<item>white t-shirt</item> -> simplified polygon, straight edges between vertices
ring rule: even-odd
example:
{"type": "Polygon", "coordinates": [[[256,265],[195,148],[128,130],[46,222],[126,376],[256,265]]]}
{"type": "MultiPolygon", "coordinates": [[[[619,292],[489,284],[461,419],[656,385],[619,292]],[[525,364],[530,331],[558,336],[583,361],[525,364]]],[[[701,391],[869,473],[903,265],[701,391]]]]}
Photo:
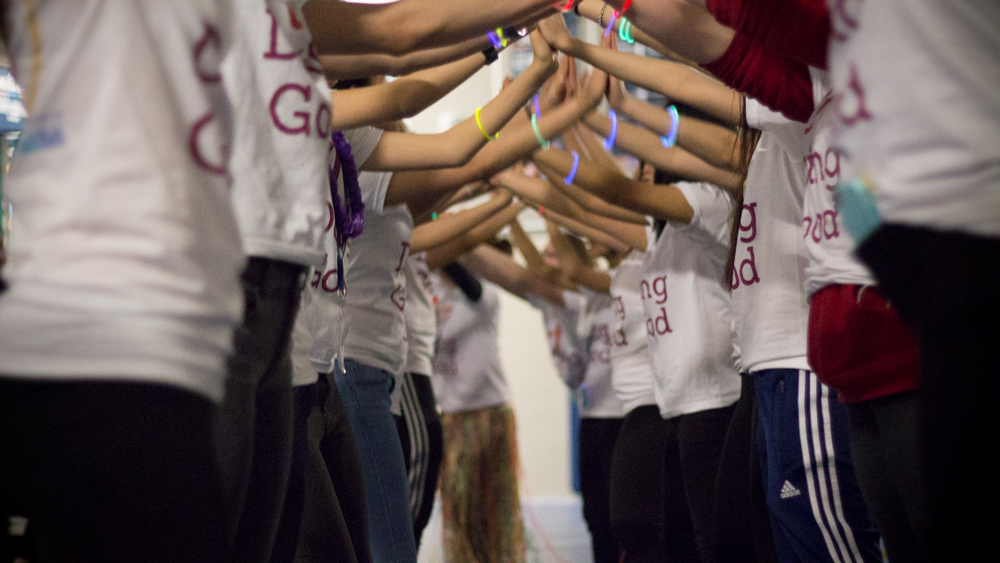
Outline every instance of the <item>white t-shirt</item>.
{"type": "Polygon", "coordinates": [[[804,199],[803,236],[809,260],[806,270],[806,292],[810,299],[816,291],[830,284],[865,285],[875,284],[875,280],[869,270],[854,257],[855,242],[844,226],[834,204],[834,190],[841,181],[841,159],[839,154],[830,144],[831,131],[836,117],[834,97],[832,91],[823,98],[809,122],[807,128],[813,135],[812,151],[806,158],[806,186],[804,199]]]}
{"type": "Polygon", "coordinates": [[[241,246],[226,179],[226,147],[231,133],[228,102],[221,86],[220,67],[231,37],[229,2],[112,2],[80,0],[70,9],[64,1],[8,2],[8,49],[22,86],[29,115],[4,190],[15,206],[6,275],[10,288],[0,299],[0,373],[29,378],[139,381],[177,385],[218,400],[222,397],[225,360],[231,350],[232,328],[240,319],[242,304],[239,277],[243,264],[241,246]]]}
{"type": "MultiPolygon", "coordinates": [[[[400,366],[385,366],[367,362],[350,354],[348,347],[352,331],[366,329],[351,323],[349,315],[345,320],[337,289],[338,276],[337,249],[332,227],[325,236],[326,260],[322,269],[314,269],[309,278],[307,289],[312,295],[308,305],[301,314],[313,338],[313,345],[310,357],[317,371],[323,373],[331,373],[339,350],[342,322],[346,322],[347,340],[344,350],[345,356],[396,374],[400,366]]],[[[372,298],[356,280],[363,270],[352,272],[352,265],[363,263],[358,261],[354,252],[362,237],[377,235],[381,219],[387,186],[391,177],[390,173],[360,172],[359,177],[362,199],[365,206],[365,233],[350,242],[344,260],[346,290],[345,305],[350,308],[352,299],[358,304],[372,298]]],[[[382,131],[371,127],[365,127],[345,132],[346,139],[350,142],[356,165],[360,169],[378,144],[382,131]]],[[[338,188],[343,194],[343,173],[338,175],[338,188]]],[[[395,254],[395,262],[390,269],[395,268],[399,261],[399,254],[395,254]]],[[[400,346],[403,339],[401,331],[395,345],[400,346]]]]}
{"type": "Polygon", "coordinates": [[[328,164],[332,123],[330,92],[312,48],[311,37],[299,7],[284,0],[236,2],[240,34],[248,60],[246,64],[227,63],[226,82],[236,87],[230,89],[236,115],[236,134],[233,147],[234,203],[246,254],[314,266],[323,265],[323,232],[327,222],[329,194],[328,164]]]}
{"type": "MultiPolygon", "coordinates": [[[[348,294],[345,300],[348,329],[344,353],[346,358],[396,374],[402,372],[407,355],[407,336],[404,312],[407,301],[407,289],[404,271],[413,232],[413,222],[407,206],[400,204],[385,208],[381,213],[366,213],[364,233],[352,241],[346,261],[348,294]]],[[[387,179],[391,174],[361,172],[363,186],[387,179]]]]}
{"type": "Polygon", "coordinates": [[[611,352],[612,348],[611,327],[614,317],[613,301],[610,295],[582,289],[583,308],[577,328],[578,336],[582,339],[587,361],[586,371],[583,377],[583,381],[575,391],[575,397],[580,418],[619,418],[624,415],[622,405],[615,393],[612,384],[611,352]]]}
{"type": "Polygon", "coordinates": [[[436,293],[439,297],[438,308],[438,339],[434,357],[432,382],[438,407],[445,413],[468,411],[509,403],[510,397],[506,382],[502,372],[498,348],[499,295],[497,289],[489,282],[482,282],[483,292],[478,302],[471,302],[459,288],[435,275],[436,293]]]}
{"type": "Polygon", "coordinates": [[[1000,3],[995,0],[877,0],[844,2],[831,0],[830,74],[838,99],[838,124],[834,143],[855,172],[868,174],[875,183],[878,210],[886,222],[993,237],[1000,236],[1000,24],[1000,3]]]}
{"type": "Polygon", "coordinates": [[[656,404],[653,389],[653,371],[645,335],[644,312],[639,291],[644,253],[633,250],[618,266],[610,271],[611,277],[610,291],[613,302],[613,315],[611,327],[612,348],[611,353],[612,384],[625,415],[638,406],[656,404]]]}
{"type": "Polygon", "coordinates": [[[736,333],[744,371],[751,372],[774,368],[809,369],[806,357],[808,306],[804,290],[805,270],[808,260],[802,233],[803,195],[805,184],[805,162],[811,148],[811,140],[805,132],[807,125],[792,121],[747,97],[746,110],[749,125],[763,132],[750,162],[739,229],[732,287],[732,299],[736,333]]]}
{"type": "Polygon", "coordinates": [[[693,217],[689,224],[668,222],[657,240],[650,236],[642,270],[640,294],[645,314],[646,337],[654,369],[654,393],[662,417],[667,418],[728,406],[739,399],[741,383],[732,361],[733,351],[730,324],[732,309],[729,295],[720,285],[728,256],[731,206],[732,200],[728,193],[710,184],[679,182],[677,186],[693,209],[693,217]]]}
{"type": "Polygon", "coordinates": [[[529,293],[528,301],[542,312],[550,351],[558,374],[568,388],[575,390],[582,383],[587,367],[584,344],[578,336],[577,331],[582,305],[580,294],[563,290],[564,305],[560,307],[543,298],[529,293]]]}
{"type": "Polygon", "coordinates": [[[404,312],[407,334],[407,358],[405,372],[430,376],[433,370],[432,363],[437,332],[436,299],[426,259],[426,251],[408,256],[404,268],[407,301],[404,312]]]}

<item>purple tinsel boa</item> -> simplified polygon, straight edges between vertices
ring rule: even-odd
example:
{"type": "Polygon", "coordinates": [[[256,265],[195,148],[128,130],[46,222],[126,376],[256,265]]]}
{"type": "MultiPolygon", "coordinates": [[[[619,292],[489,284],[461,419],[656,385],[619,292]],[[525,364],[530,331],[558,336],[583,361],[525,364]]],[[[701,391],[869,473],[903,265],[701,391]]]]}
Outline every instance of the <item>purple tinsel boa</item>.
{"type": "Polygon", "coordinates": [[[362,234],[364,227],[364,205],[362,199],[357,168],[352,152],[350,144],[342,132],[333,132],[331,140],[343,173],[345,192],[345,202],[341,202],[337,187],[337,179],[332,168],[330,170],[330,185],[335,225],[335,237],[339,246],[343,246],[347,240],[354,238],[362,234]]]}

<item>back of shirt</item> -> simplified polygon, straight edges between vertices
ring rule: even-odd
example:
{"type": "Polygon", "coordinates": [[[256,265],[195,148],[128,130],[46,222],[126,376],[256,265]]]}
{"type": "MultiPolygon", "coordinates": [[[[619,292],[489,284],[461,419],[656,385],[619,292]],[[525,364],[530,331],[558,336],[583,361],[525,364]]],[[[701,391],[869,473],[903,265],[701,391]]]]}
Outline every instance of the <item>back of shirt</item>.
{"type": "Polygon", "coordinates": [[[482,295],[478,301],[470,301],[459,288],[438,278],[435,286],[439,297],[438,308],[438,338],[433,365],[434,369],[432,381],[438,406],[445,413],[475,410],[510,403],[510,396],[501,366],[498,347],[499,291],[491,284],[484,281],[482,295]]]}
{"type": "Polygon", "coordinates": [[[9,49],[29,114],[5,187],[15,209],[6,275],[11,288],[0,299],[0,372],[28,377],[138,380],[176,384],[216,399],[221,398],[224,361],[229,352],[233,325],[239,320],[242,302],[238,276],[242,265],[241,245],[227,186],[227,150],[230,132],[229,111],[219,69],[230,40],[229,2],[138,0],[127,2],[80,0],[70,5],[57,0],[8,1],[9,49]]]}
{"type": "Polygon", "coordinates": [[[332,118],[330,91],[313,50],[309,31],[299,8],[286,0],[250,1],[240,0],[236,5],[239,35],[248,61],[242,67],[230,64],[226,77],[237,114],[237,134],[233,146],[234,202],[246,253],[307,265],[322,266],[324,253],[322,236],[327,222],[327,202],[330,198],[328,164],[332,118]]]}
{"type": "Polygon", "coordinates": [[[729,251],[730,215],[732,200],[728,193],[706,183],[679,182],[675,184],[692,208],[693,214],[689,224],[668,222],[657,239],[651,242],[644,260],[640,294],[645,312],[646,336],[654,368],[655,394],[661,415],[666,418],[727,406],[739,399],[740,381],[732,363],[733,349],[730,329],[732,310],[729,294],[720,285],[729,251]]]}
{"type": "Polygon", "coordinates": [[[886,222],[1000,238],[1000,72],[1000,3],[995,0],[874,0],[848,2],[829,0],[832,28],[829,66],[838,117],[834,144],[855,173],[866,173],[875,184],[878,210],[886,222]]]}
{"type": "Polygon", "coordinates": [[[615,393],[612,383],[611,353],[612,347],[611,325],[614,319],[613,301],[610,295],[582,289],[581,294],[583,305],[577,329],[578,336],[582,342],[586,359],[586,368],[582,382],[574,393],[580,418],[621,418],[624,414],[622,405],[615,393]]]}
{"type": "Polygon", "coordinates": [[[645,332],[645,318],[639,288],[642,273],[643,253],[633,250],[611,273],[611,289],[613,317],[611,327],[611,362],[613,387],[625,414],[639,406],[655,404],[653,389],[653,372],[645,332]]]}
{"type": "Polygon", "coordinates": [[[802,233],[803,194],[805,186],[805,162],[812,142],[805,132],[807,125],[792,121],[748,98],[745,103],[749,125],[762,131],[749,166],[739,229],[731,290],[737,341],[741,351],[742,367],[747,372],[778,368],[809,369],[806,359],[806,340],[808,321],[808,307],[804,290],[805,270],[808,260],[802,233]]]}

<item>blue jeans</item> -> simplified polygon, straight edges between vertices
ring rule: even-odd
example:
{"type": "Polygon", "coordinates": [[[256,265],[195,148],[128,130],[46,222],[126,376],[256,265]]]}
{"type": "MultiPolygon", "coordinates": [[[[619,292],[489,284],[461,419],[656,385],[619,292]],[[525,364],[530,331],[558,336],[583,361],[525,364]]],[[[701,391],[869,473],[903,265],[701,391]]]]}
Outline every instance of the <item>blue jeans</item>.
{"type": "Polygon", "coordinates": [[[416,563],[417,554],[409,503],[407,475],[401,445],[392,413],[390,395],[396,380],[391,373],[347,359],[345,363],[346,373],[335,367],[335,382],[341,394],[359,448],[368,504],[371,552],[375,563],[416,563]]]}

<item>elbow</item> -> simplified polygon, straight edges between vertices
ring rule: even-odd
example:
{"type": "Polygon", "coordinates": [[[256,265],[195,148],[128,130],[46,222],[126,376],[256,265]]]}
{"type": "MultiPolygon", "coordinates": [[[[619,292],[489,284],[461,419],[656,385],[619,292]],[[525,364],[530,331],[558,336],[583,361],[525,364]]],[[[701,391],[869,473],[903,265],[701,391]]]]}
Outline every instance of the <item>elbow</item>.
{"type": "Polygon", "coordinates": [[[425,13],[419,13],[411,9],[404,3],[395,4],[391,17],[384,18],[384,23],[379,24],[380,29],[393,31],[385,33],[382,49],[384,53],[400,57],[426,47],[427,43],[443,29],[440,20],[425,13]]]}

